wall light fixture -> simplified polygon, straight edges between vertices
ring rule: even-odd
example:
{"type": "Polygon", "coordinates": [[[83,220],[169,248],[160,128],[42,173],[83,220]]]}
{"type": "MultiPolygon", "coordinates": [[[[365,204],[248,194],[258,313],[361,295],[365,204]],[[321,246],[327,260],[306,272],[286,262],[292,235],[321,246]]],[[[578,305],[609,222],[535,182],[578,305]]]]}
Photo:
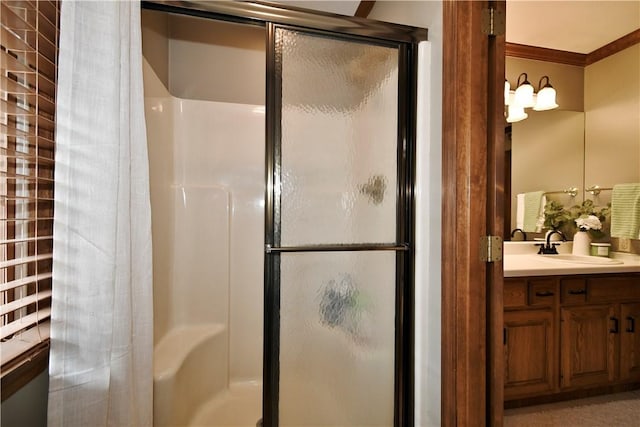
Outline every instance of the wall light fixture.
{"type": "Polygon", "coordinates": [[[505,78],[504,96],[507,109],[506,119],[508,123],[512,123],[526,119],[529,115],[525,112],[525,108],[532,108],[536,111],[544,111],[557,108],[556,97],[556,92],[549,82],[549,77],[546,75],[540,78],[538,86],[538,93],[534,93],[534,88],[528,80],[527,73],[521,73],[518,78],[515,90],[511,90],[510,83],[505,78]],[[543,81],[545,82],[543,87],[543,81]]]}

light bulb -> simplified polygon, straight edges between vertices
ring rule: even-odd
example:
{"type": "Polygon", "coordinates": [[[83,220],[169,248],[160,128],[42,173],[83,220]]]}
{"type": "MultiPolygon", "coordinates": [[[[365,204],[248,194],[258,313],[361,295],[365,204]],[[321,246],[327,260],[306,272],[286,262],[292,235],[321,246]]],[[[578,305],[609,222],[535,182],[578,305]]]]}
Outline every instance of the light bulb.
{"type": "Polygon", "coordinates": [[[508,105],[508,115],[506,119],[507,122],[510,123],[518,122],[527,118],[528,114],[524,110],[523,106],[512,104],[508,105]]]}
{"type": "Polygon", "coordinates": [[[504,100],[505,106],[509,105],[510,91],[510,83],[505,78],[504,95],[504,100]]]}
{"type": "Polygon", "coordinates": [[[556,102],[556,92],[554,88],[550,85],[549,81],[548,76],[544,76],[540,79],[539,86],[539,91],[537,95],[537,100],[533,109],[536,111],[543,111],[553,109],[558,107],[558,104],[556,102]],[[546,78],[546,84],[542,87],[542,81],[546,78]]]}
{"type": "Polygon", "coordinates": [[[532,85],[527,79],[527,73],[522,73],[518,78],[517,86],[515,92],[514,102],[518,105],[524,108],[532,108],[535,104],[533,97],[534,90],[532,85]],[[522,83],[519,81],[523,77],[522,83]]]}

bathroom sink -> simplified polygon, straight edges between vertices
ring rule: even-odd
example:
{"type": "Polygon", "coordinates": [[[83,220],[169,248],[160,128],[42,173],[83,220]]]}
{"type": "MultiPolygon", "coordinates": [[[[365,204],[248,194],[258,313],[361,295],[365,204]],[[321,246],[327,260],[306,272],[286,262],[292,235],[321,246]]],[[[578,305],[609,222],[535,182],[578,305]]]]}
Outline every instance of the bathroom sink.
{"type": "Polygon", "coordinates": [[[544,255],[545,260],[550,260],[562,262],[579,263],[583,264],[602,265],[610,265],[623,264],[623,262],[619,260],[604,257],[588,256],[584,256],[568,254],[561,254],[557,255],[544,255]]]}

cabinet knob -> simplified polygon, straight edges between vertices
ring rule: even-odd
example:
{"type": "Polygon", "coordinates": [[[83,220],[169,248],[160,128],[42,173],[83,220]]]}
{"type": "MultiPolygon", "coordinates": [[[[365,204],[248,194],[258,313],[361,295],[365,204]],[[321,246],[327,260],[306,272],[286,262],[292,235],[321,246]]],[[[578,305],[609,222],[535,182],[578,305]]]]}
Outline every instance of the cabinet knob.
{"type": "Polygon", "coordinates": [[[586,290],[584,289],[578,289],[576,290],[572,289],[567,292],[571,295],[581,295],[586,294],[586,290]]]}

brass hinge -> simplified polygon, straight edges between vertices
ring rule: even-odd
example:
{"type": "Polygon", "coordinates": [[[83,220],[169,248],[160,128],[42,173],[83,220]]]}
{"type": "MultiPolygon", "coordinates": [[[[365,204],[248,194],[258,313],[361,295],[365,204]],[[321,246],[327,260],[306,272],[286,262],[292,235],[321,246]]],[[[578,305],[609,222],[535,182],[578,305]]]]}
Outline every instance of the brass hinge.
{"type": "Polygon", "coordinates": [[[497,262],[502,260],[503,247],[502,238],[498,236],[482,236],[480,244],[480,258],[482,262],[497,262]]]}
{"type": "Polygon", "coordinates": [[[483,34],[494,36],[498,36],[505,35],[506,30],[506,26],[505,15],[503,11],[500,11],[493,8],[488,8],[482,10],[482,30],[483,34]]]}

